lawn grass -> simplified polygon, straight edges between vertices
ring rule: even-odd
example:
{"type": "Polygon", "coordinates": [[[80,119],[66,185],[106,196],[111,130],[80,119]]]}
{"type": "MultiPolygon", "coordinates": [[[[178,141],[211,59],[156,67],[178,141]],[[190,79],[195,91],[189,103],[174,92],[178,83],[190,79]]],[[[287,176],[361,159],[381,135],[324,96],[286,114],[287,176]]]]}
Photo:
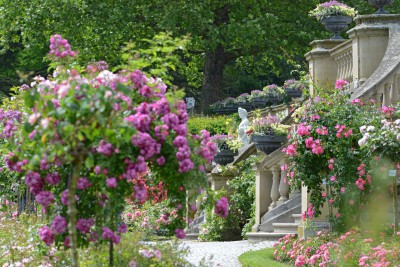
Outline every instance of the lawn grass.
{"type": "Polygon", "coordinates": [[[291,265],[284,264],[279,262],[275,261],[273,257],[274,248],[267,248],[262,250],[252,251],[246,252],[239,256],[239,260],[243,267],[291,267],[291,265]]]}

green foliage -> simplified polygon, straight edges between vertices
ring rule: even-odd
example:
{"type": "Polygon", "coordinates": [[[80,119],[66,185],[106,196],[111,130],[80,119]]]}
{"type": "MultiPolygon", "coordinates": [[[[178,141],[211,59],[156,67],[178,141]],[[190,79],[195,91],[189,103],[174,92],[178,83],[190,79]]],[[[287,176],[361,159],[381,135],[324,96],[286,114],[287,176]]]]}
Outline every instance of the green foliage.
{"type": "Polygon", "coordinates": [[[274,252],[274,248],[267,248],[261,250],[251,251],[244,253],[239,256],[239,260],[243,267],[288,267],[293,265],[289,265],[275,261],[274,258],[273,254],[274,252]]]}
{"type": "Polygon", "coordinates": [[[160,33],[155,35],[153,39],[145,39],[141,40],[147,44],[141,48],[137,48],[137,44],[131,42],[123,49],[122,60],[127,63],[116,68],[129,69],[140,69],[151,76],[160,78],[168,84],[171,84],[171,71],[176,71],[177,67],[182,65],[180,59],[180,57],[177,52],[186,53],[186,46],[190,43],[190,39],[186,36],[179,38],[173,38],[170,33],[160,33]]]}
{"type": "Polygon", "coordinates": [[[211,191],[207,193],[207,200],[202,204],[205,208],[207,218],[202,230],[201,239],[212,241],[225,241],[234,238],[239,238],[240,235],[245,236],[247,232],[249,232],[254,224],[255,208],[255,172],[251,166],[259,161],[263,158],[253,155],[238,164],[237,168],[234,168],[230,170],[226,167],[222,169],[222,173],[226,172],[230,175],[235,174],[233,178],[227,182],[228,186],[229,214],[227,218],[221,218],[212,214],[212,211],[216,200],[223,196],[227,196],[227,192],[225,188],[218,191],[211,191]]]}
{"type": "Polygon", "coordinates": [[[228,241],[241,239],[240,232],[241,234],[241,229],[238,218],[239,216],[238,210],[234,206],[232,200],[228,196],[229,202],[229,212],[227,218],[222,218],[213,213],[215,202],[222,197],[228,195],[226,189],[222,188],[221,190],[217,191],[213,191],[209,190],[207,194],[207,199],[203,206],[205,209],[206,222],[202,226],[201,231],[199,236],[199,240],[210,241],[228,241]]]}
{"type": "Polygon", "coordinates": [[[209,131],[211,135],[220,134],[227,134],[234,131],[237,129],[236,125],[240,124],[240,117],[236,114],[231,115],[207,116],[193,116],[189,118],[188,125],[189,132],[193,134],[197,134],[202,129],[209,131]]]}
{"type": "Polygon", "coordinates": [[[237,218],[242,228],[242,236],[246,235],[254,224],[255,208],[255,172],[253,169],[252,165],[256,163],[261,161],[262,157],[256,156],[253,155],[238,164],[238,171],[239,175],[236,175],[233,179],[228,182],[229,184],[228,186],[232,193],[229,198],[234,202],[234,206],[237,210],[237,218]]]}

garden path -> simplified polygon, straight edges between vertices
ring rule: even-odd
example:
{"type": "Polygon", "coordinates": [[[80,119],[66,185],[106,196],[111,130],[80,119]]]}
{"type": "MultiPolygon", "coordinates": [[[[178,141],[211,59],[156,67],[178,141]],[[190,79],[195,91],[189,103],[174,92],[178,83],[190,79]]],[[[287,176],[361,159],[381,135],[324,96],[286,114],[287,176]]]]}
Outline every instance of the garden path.
{"type": "Polygon", "coordinates": [[[266,241],[258,243],[250,243],[246,240],[241,241],[221,242],[209,242],[187,241],[183,241],[181,242],[183,246],[189,248],[189,253],[187,257],[188,261],[195,266],[199,266],[201,262],[205,262],[206,266],[219,267],[241,267],[238,258],[242,253],[252,250],[259,250],[265,248],[272,247],[275,241],[266,241]]]}

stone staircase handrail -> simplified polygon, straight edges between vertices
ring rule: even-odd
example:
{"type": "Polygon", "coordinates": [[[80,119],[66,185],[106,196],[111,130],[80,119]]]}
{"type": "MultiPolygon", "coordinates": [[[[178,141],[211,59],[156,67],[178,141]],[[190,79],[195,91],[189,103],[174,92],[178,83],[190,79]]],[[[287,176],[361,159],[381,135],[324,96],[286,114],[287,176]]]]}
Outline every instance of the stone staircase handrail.
{"type": "MultiPolygon", "coordinates": [[[[389,82],[394,78],[394,75],[398,73],[400,69],[400,25],[390,24],[387,27],[389,31],[389,35],[388,46],[385,54],[381,62],[378,67],[368,79],[359,87],[354,89],[351,99],[362,98],[364,99],[371,98],[380,98],[380,96],[376,96],[380,92],[385,93],[385,84],[389,82]]],[[[400,22],[400,16],[396,15],[399,20],[400,22]]],[[[388,98],[388,95],[385,96],[388,98]]]]}

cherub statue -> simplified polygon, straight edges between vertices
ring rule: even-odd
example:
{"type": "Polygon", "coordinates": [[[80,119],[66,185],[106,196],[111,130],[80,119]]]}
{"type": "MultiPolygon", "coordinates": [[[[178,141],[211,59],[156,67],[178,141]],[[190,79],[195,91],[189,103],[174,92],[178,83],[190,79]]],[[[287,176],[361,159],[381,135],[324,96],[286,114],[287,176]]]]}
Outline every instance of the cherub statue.
{"type": "Polygon", "coordinates": [[[244,109],[239,107],[238,110],[239,117],[242,119],[241,123],[239,124],[238,131],[238,139],[242,141],[243,142],[243,146],[247,146],[249,143],[249,138],[246,133],[247,128],[249,127],[250,123],[247,117],[248,112],[244,109]]]}

